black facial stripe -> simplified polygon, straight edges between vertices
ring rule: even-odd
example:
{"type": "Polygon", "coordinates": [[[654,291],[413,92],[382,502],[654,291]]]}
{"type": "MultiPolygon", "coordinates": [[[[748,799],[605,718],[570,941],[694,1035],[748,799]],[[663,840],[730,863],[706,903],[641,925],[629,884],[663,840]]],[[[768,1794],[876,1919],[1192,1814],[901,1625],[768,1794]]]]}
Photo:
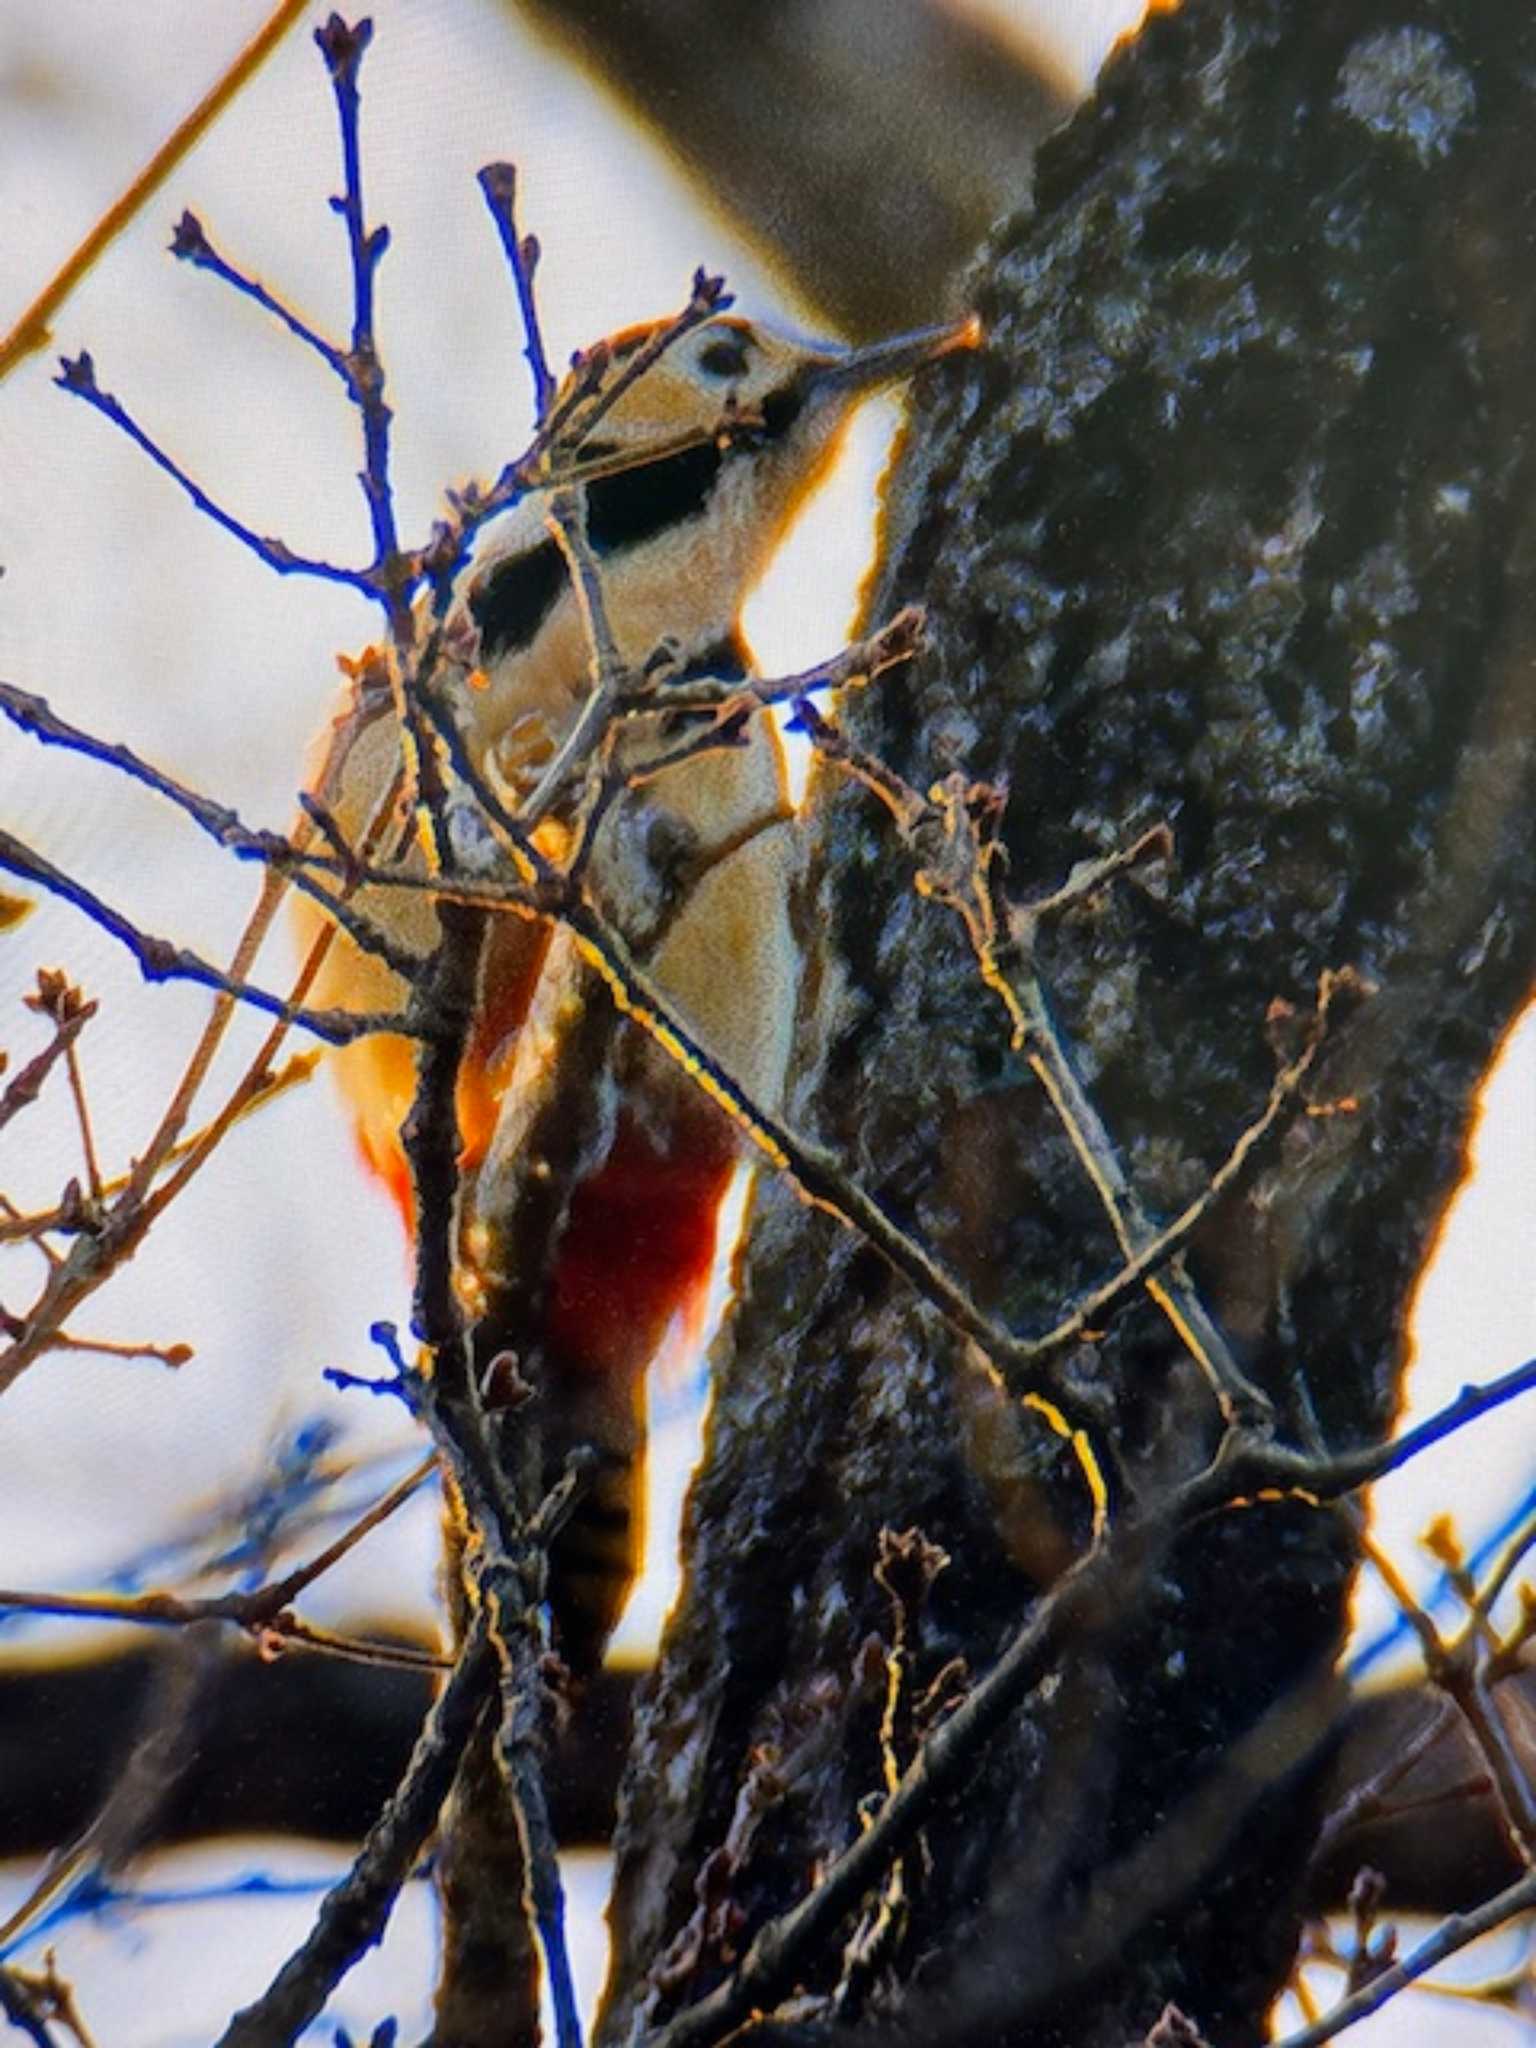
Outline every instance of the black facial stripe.
{"type": "Polygon", "coordinates": [[[587,487],[587,530],[592,546],[600,557],[640,544],[674,525],[703,514],[720,468],[723,453],[711,442],[592,482],[587,487]]]}
{"type": "Polygon", "coordinates": [[[806,398],[805,389],[791,382],[767,396],[761,406],[764,438],[771,441],[781,438],[791,429],[804,409],[806,398]]]}
{"type": "Polygon", "coordinates": [[[725,637],[691,655],[677,670],[666,672],[661,688],[706,679],[717,679],[724,682],[743,682],[749,672],[744,644],[734,637],[725,637]]]}
{"type": "Polygon", "coordinates": [[[530,646],[568,580],[566,565],[557,545],[552,539],[499,563],[472,587],[468,606],[481,635],[481,658],[486,661],[530,646]]]}

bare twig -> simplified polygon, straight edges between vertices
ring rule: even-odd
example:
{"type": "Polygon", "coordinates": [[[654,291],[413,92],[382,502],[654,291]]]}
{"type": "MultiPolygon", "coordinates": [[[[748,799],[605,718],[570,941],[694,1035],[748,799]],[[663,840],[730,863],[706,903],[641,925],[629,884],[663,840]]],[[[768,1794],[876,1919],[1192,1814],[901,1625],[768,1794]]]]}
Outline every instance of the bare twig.
{"type": "MultiPolygon", "coordinates": [[[[722,2040],[754,2010],[769,2010],[809,1957],[820,1952],[842,1922],[913,1839],[936,1804],[970,1774],[980,1753],[1012,1710],[1086,1625],[1100,1631],[1134,1610],[1173,1537],[1204,1517],[1272,1488],[1319,1501],[1352,1491],[1380,1475],[1390,1459],[1402,1462],[1536,1384],[1536,1362],[1462,1396],[1399,1443],[1333,1458],[1308,1456],[1274,1445],[1263,1426],[1230,1425],[1212,1464],[1141,1513],[1127,1510],[1093,1547],[1042,1595],[994,1665],[929,1737],[865,1832],[823,1871],[814,1890],[759,1930],[733,1977],[646,2037],[646,2048],[700,2048],[722,2040]]],[[[1471,1916],[1456,1925],[1473,1929],[1443,1947],[1426,1944],[1416,1976],[1456,1948],[1536,1902],[1536,1878],[1527,1878],[1504,1895],[1494,1917],[1471,1916]]],[[[1297,2035],[1282,2048],[1312,2048],[1330,2033],[1297,2035]]]]}
{"type": "Polygon", "coordinates": [[[54,381],[61,389],[83,400],[125,434],[154,464],[184,491],[196,508],[278,574],[304,576],[349,587],[368,597],[377,595],[372,573],[298,554],[279,539],[259,534],[211,497],[187,470],[158,444],[116,397],[99,386],[92,357],[84,350],[76,358],[61,357],[61,369],[54,381]]]}
{"type": "Polygon", "coordinates": [[[389,871],[370,872],[350,852],[327,859],[284,835],[247,826],[234,809],[208,797],[143,758],[126,744],[104,740],[59,715],[43,698],[0,681],[0,711],[44,745],[57,745],[107,766],[173,803],[217,844],[243,858],[259,860],[311,896],[363,951],[380,959],[409,983],[423,964],[418,956],[394,942],[376,923],[357,912],[343,894],[323,885],[312,871],[317,868],[336,875],[352,889],[368,879],[388,878],[389,871]]]}
{"type": "Polygon", "coordinates": [[[492,1673],[485,1626],[476,1620],[465,1639],[452,1674],[423,1727],[408,1767],[346,1876],[325,1898],[306,1942],[287,1960],[263,1996],[234,2016],[216,2048],[285,2048],[322,2009],[334,1986],[380,1936],[399,1890],[409,1875],[433,1826],[486,1701],[492,1673]]]}
{"type": "Polygon", "coordinates": [[[1512,1852],[1529,1867],[1536,1867],[1536,1794],[1507,1728],[1494,1693],[1490,1674],[1502,1647],[1488,1620],[1487,1609],[1461,1558],[1460,1550],[1447,1526],[1435,1528],[1433,1546],[1466,1601],[1469,1618],[1449,1643],[1426,1607],[1418,1600],[1387,1552],[1363,1525],[1356,1528],[1360,1545],[1417,1638],[1428,1679],[1459,1712],[1487,1772],[1500,1820],[1512,1852]]]}
{"type": "Polygon", "coordinates": [[[101,216],[79,246],[0,343],[0,380],[25,357],[47,346],[51,336],[48,324],[98,259],[127,226],[305,12],[308,0],[281,0],[264,23],[189,114],[170,133],[120,198],[101,216]]]}
{"type": "Polygon", "coordinates": [[[145,932],[81,883],[38,855],[9,833],[0,830],[0,866],[37,885],[74,906],[133,954],[146,981],[187,980],[311,1033],[330,1045],[344,1045],[373,1032],[417,1036],[424,1027],[407,1013],[369,1013],[309,1009],[217,967],[192,950],[145,932]]]}
{"type": "MultiPolygon", "coordinates": [[[[1158,827],[1031,909],[1015,910],[1003,896],[997,852],[1005,792],[952,774],[926,798],[802,698],[795,711],[820,753],[872,790],[886,805],[920,862],[914,885],[962,916],[984,981],[1000,998],[1009,1016],[1014,1047],[1024,1050],[1107,1214],[1125,1259],[1120,1273],[1037,1343],[1034,1365],[1074,1343],[1089,1326],[1144,1285],[1205,1373],[1227,1422],[1273,1417],[1268,1395],[1247,1379],[1182,1265],[1181,1246],[1217,1196],[1197,1202],[1170,1230],[1158,1232],[1125,1172],[1110,1134],[1070,1061],[1032,958],[1037,922],[1149,857],[1166,857],[1171,846],[1166,828],[1158,827]]],[[[1316,1056],[1315,1041],[1293,1081],[1279,1091],[1230,1156],[1220,1191],[1224,1193],[1290,1101],[1316,1056]]],[[[1333,991],[1345,978],[1335,975],[1320,990],[1318,1034],[1333,991]]]]}
{"type": "Polygon", "coordinates": [[[1412,1953],[1390,1966],[1319,2019],[1284,2037],[1275,2048],[1319,2048],[1380,2008],[1409,1985],[1476,1940],[1536,1907],[1536,1873],[1528,1874],[1469,1913],[1451,1915],[1412,1953]]]}
{"type": "MultiPolygon", "coordinates": [[[[1312,1024],[1296,1057],[1279,1070],[1264,1109],[1240,1134],[1225,1159],[1213,1170],[1200,1194],[1169,1224],[1143,1239],[1119,1270],[1098,1288],[1085,1296],[1062,1322],[1035,1342],[1042,1347],[1065,1348],[1110,1314],[1184,1247],[1216,1204],[1238,1186],[1278,1124],[1293,1110],[1323,1048],[1329,1012],[1339,989],[1356,987],[1353,976],[1333,974],[1322,976],[1312,1024]]],[[[1187,1308],[1170,1300],[1170,1307],[1185,1315],[1187,1308]]]]}
{"type": "MultiPolygon", "coordinates": [[[[0,1217],[0,1244],[34,1238],[51,1231],[80,1229],[85,1221],[77,1200],[67,1199],[47,1210],[0,1217]]],[[[309,1082],[322,1055],[319,1049],[291,1056],[278,1071],[270,1075],[259,1093],[243,1106],[236,1121],[255,1113],[292,1088],[309,1082]]],[[[205,1140],[206,1132],[199,1130],[178,1141],[166,1157],[169,1164],[187,1156],[205,1140]]],[[[122,1192],[128,1185],[130,1175],[123,1173],[105,1180],[101,1192],[104,1201],[122,1192]]]]}
{"type": "MultiPolygon", "coordinates": [[[[152,1342],[81,1337],[62,1330],[53,1338],[53,1349],[63,1352],[85,1353],[128,1360],[148,1359],[174,1369],[188,1363],[194,1355],[192,1347],[184,1343],[159,1344],[152,1342]]],[[[7,1334],[14,1336],[21,1334],[24,1324],[7,1328],[7,1334]]]]}
{"type": "MultiPolygon", "coordinates": [[[[54,1065],[71,1050],[75,1041],[97,1011],[95,1001],[83,1004],[64,1017],[54,1019],[54,1036],[47,1046],[12,1076],[0,1098],[0,1129],[36,1099],[54,1065]]],[[[5,1235],[5,1226],[0,1226],[0,1235],[5,1235]]]]}
{"type": "Polygon", "coordinates": [[[0,2010],[11,2027],[26,2035],[36,2048],[60,2048],[56,2036],[50,2032],[29,1974],[8,1965],[0,1965],[0,2010]]]}
{"type": "Polygon", "coordinates": [[[1389,1795],[1447,1732],[1456,1715],[1450,1701],[1441,1698],[1413,1736],[1384,1762],[1381,1768],[1357,1786],[1326,1817],[1313,1849],[1313,1863],[1319,1862],[1350,1829],[1391,1811],[1389,1795]]]}
{"type": "Polygon", "coordinates": [[[283,324],[293,336],[319,356],[353,395],[356,387],[344,352],[313,328],[256,278],[238,269],[214,248],[197,214],[184,209],[173,232],[169,251],[179,260],[216,277],[283,324]]]}
{"type": "Polygon", "coordinates": [[[332,82],[342,147],[343,189],[336,206],[346,226],[353,292],[353,313],[350,346],[342,364],[363,430],[364,462],[359,476],[373,528],[374,555],[364,586],[382,601],[398,646],[409,642],[409,600],[417,575],[416,565],[401,560],[390,479],[390,410],[385,399],[385,377],[374,333],[374,287],[377,268],[390,242],[387,228],[368,229],[365,217],[361,167],[359,70],[373,35],[373,23],[365,18],[349,26],[334,12],[313,35],[332,82]]]}
{"type": "Polygon", "coordinates": [[[190,1598],[157,1591],[130,1595],[88,1594],[0,1589],[0,1610],[188,1628],[213,1621],[232,1624],[256,1636],[296,1642],[365,1661],[406,1665],[412,1668],[444,1668],[444,1659],[399,1646],[370,1644],[317,1629],[289,1612],[290,1603],[409,1500],[437,1467],[436,1453],[421,1461],[344,1532],[303,1565],[260,1588],[190,1598]]]}
{"type": "Polygon", "coordinates": [[[1258,1485],[1282,1485],[1324,1500],[1336,1500],[1399,1469],[1481,1417],[1536,1388],[1536,1361],[1535,1357],[1489,1383],[1464,1386],[1456,1398],[1402,1436],[1387,1443],[1314,1456],[1268,1445],[1260,1471],[1254,1471],[1258,1485]]]}
{"type": "Polygon", "coordinates": [[[631,675],[618,647],[606,607],[599,566],[587,535],[584,495],[574,490],[561,490],[552,495],[548,525],[566,562],[591,653],[591,685],[578,715],[526,802],[519,807],[523,828],[531,832],[554,809],[577,776],[585,773],[589,783],[631,675]]]}
{"type": "Polygon", "coordinates": [[[525,352],[533,384],[535,419],[541,425],[548,415],[556,388],[544,346],[533,283],[540,251],[536,237],[521,235],[516,222],[516,168],[510,162],[494,162],[482,167],[477,178],[499,235],[514,281],[525,338],[525,352]]]}

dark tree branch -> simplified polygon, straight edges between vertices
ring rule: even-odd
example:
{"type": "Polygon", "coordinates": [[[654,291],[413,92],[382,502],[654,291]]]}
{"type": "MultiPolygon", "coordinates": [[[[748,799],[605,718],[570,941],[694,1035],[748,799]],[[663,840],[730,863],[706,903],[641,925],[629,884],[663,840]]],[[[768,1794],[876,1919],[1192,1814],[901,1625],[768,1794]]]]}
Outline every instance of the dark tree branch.
{"type": "Polygon", "coordinates": [[[346,1877],[328,1894],[309,1937],[285,1964],[262,1997],[233,2016],[217,2048],[285,2048],[322,2009],[333,1988],[363,1953],[380,1939],[391,1908],[429,1836],[486,1701],[492,1658],[484,1626],[475,1626],[464,1640],[454,1672],[427,1717],[408,1769],[373,1828],[346,1877]]]}
{"type": "Polygon", "coordinates": [[[415,1017],[400,1013],[375,1014],[333,1009],[317,1011],[266,990],[208,962],[194,951],[146,932],[84,885],[5,832],[0,832],[0,866],[71,904],[132,953],[146,982],[181,980],[193,982],[305,1031],[331,1045],[343,1045],[375,1032],[417,1037],[424,1028],[415,1017]]]}
{"type": "Polygon", "coordinates": [[[859,340],[929,321],[982,236],[1026,186],[1033,147],[1067,113],[1072,92],[1041,55],[1028,56],[959,12],[921,0],[804,0],[745,16],[695,0],[637,0],[618,9],[597,0],[518,0],[519,12],[597,72],[790,283],[826,321],[859,340]]]}

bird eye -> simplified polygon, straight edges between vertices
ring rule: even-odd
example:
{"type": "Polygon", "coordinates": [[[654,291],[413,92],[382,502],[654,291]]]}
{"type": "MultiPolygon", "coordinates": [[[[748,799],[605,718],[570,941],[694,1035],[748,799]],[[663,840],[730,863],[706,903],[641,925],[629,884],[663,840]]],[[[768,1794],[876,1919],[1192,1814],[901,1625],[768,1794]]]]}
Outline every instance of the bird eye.
{"type": "Polygon", "coordinates": [[[714,340],[700,350],[697,359],[697,367],[707,375],[722,379],[739,378],[745,375],[748,368],[746,343],[741,341],[714,340]]]}

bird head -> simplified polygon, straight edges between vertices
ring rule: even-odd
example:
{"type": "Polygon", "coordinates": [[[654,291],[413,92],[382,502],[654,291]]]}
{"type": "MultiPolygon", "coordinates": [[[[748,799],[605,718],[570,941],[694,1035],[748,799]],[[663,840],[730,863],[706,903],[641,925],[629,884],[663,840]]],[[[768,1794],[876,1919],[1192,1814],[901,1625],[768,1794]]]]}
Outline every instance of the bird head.
{"type": "Polygon", "coordinates": [[[556,413],[569,404],[572,423],[556,467],[572,481],[587,479],[589,522],[599,555],[635,547],[699,519],[711,521],[742,583],[761,571],[794,510],[825,472],[857,403],[873,391],[908,378],[929,361],[979,341],[975,318],[857,347],[798,339],[733,314],[716,314],[643,363],[670,323],[655,321],[623,330],[601,346],[595,376],[590,358],[579,358],[553,403],[556,413]]]}

